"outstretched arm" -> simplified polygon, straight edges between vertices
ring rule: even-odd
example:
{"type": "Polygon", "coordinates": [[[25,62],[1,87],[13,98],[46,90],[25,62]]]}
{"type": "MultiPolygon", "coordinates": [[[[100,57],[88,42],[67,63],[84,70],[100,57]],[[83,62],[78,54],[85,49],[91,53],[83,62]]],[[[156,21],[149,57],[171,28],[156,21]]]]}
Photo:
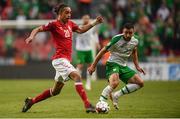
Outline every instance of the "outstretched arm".
{"type": "Polygon", "coordinates": [[[32,41],[35,37],[38,32],[42,32],[43,31],[43,27],[41,26],[39,27],[38,27],[32,30],[32,31],[30,35],[25,41],[28,45],[30,42],[32,42],[32,41]]]}
{"type": "Polygon", "coordinates": [[[82,27],[77,29],[75,32],[79,33],[83,33],[87,31],[96,25],[102,23],[103,22],[103,18],[100,16],[98,16],[94,22],[93,20],[93,22],[82,27]]]}
{"type": "Polygon", "coordinates": [[[144,70],[139,66],[138,58],[137,47],[133,50],[132,55],[133,61],[135,66],[137,70],[145,75],[146,74],[144,70]]]}
{"type": "Polygon", "coordinates": [[[91,75],[95,70],[95,66],[96,67],[98,62],[107,51],[105,47],[103,48],[102,48],[95,58],[94,62],[92,64],[88,69],[88,71],[91,75]]]}

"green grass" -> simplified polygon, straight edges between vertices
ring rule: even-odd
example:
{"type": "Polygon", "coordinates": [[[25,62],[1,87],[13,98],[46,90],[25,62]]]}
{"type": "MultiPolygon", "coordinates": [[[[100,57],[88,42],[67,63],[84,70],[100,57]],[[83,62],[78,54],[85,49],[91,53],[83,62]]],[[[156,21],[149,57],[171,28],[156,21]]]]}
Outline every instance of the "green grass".
{"type": "MultiPolygon", "coordinates": [[[[86,114],[81,101],[79,97],[74,89],[74,83],[71,81],[67,82],[65,86],[60,95],[51,98],[35,105],[26,113],[21,113],[21,109],[23,105],[24,98],[28,96],[35,96],[40,93],[45,89],[50,88],[53,84],[53,80],[7,80],[3,79],[5,80],[0,80],[0,117],[8,117],[13,118],[18,117],[25,118],[38,117],[42,117],[51,118],[49,117],[58,118],[64,117],[69,118],[73,117],[80,118],[108,118],[131,117],[180,117],[180,81],[163,82],[157,81],[152,82],[152,81],[145,82],[145,87],[142,89],[134,93],[121,97],[119,101],[120,110],[116,111],[112,106],[110,100],[109,102],[111,109],[109,114],[86,114]]],[[[94,105],[98,100],[100,93],[107,83],[105,80],[101,80],[93,83],[93,90],[87,92],[89,98],[94,105]]]]}

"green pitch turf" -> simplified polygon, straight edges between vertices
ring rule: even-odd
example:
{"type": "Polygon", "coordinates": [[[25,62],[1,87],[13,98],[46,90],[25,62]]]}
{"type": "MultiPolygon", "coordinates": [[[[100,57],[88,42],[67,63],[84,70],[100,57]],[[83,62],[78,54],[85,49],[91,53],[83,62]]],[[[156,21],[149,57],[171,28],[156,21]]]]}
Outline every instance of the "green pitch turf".
{"type": "MultiPolygon", "coordinates": [[[[111,108],[109,114],[94,114],[90,113],[90,114],[85,113],[82,103],[74,88],[74,83],[71,81],[67,82],[65,86],[60,95],[51,98],[35,105],[26,113],[22,113],[21,111],[24,101],[25,97],[30,96],[35,96],[40,93],[45,89],[50,88],[53,84],[53,80],[49,79],[45,80],[7,80],[3,79],[5,80],[0,80],[0,117],[7,117],[11,118],[18,117],[25,118],[38,117],[50,118],[48,117],[59,118],[69,118],[73,117],[80,118],[109,118],[132,117],[180,117],[180,81],[163,82],[157,81],[152,82],[152,81],[145,82],[145,87],[142,89],[134,93],[121,97],[119,101],[120,110],[116,111],[112,106],[111,102],[109,101],[111,108]]],[[[100,93],[107,83],[106,80],[101,80],[92,83],[93,87],[92,91],[87,92],[89,98],[93,104],[97,103],[100,93]]]]}

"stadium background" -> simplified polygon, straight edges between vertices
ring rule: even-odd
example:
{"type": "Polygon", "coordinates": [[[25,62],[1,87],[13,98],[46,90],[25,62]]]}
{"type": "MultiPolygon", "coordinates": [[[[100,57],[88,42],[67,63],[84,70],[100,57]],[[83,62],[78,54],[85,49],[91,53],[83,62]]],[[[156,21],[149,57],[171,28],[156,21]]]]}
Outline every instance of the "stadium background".
{"type": "MultiPolygon", "coordinates": [[[[141,66],[146,70],[147,74],[146,76],[142,76],[145,80],[180,80],[180,7],[180,0],[0,0],[0,81],[3,86],[0,91],[4,94],[3,91],[11,81],[15,81],[12,85],[19,79],[24,79],[20,81],[27,79],[50,79],[54,78],[54,70],[51,64],[51,57],[54,52],[52,45],[52,40],[49,33],[41,33],[37,36],[35,41],[30,45],[26,45],[24,41],[29,34],[31,30],[37,26],[37,24],[43,24],[55,18],[55,16],[52,11],[53,6],[54,6],[60,2],[64,2],[70,6],[72,10],[72,19],[80,25],[80,19],[83,14],[90,14],[93,19],[99,14],[104,17],[104,23],[97,27],[98,31],[99,40],[101,47],[107,44],[112,37],[113,36],[121,32],[122,25],[127,22],[131,22],[135,23],[136,33],[140,37],[138,49],[139,55],[139,61],[141,62],[141,66]]],[[[98,65],[97,71],[98,79],[104,79],[105,77],[104,66],[109,54],[106,54],[101,60],[98,65]]],[[[173,82],[166,82],[164,87],[169,91],[170,85],[174,86],[174,83],[177,87],[171,90],[180,91],[179,86],[179,81],[173,82]]],[[[76,53],[74,49],[73,58],[73,64],[76,65],[76,53]]],[[[180,116],[178,112],[171,115],[165,115],[168,117],[175,117],[180,116]]],[[[179,108],[175,107],[171,111],[179,110],[179,108]]],[[[153,84],[151,88],[152,89],[155,82],[149,82],[153,84]]],[[[179,97],[175,97],[176,100],[180,99],[179,97]]],[[[176,105],[180,104],[178,100],[176,105]]],[[[162,81],[157,84],[161,85],[162,81]]],[[[99,93],[102,89],[98,89],[99,93]]],[[[149,116],[153,118],[157,116],[149,116]]],[[[130,61],[130,65],[132,65],[131,60],[130,61]]],[[[180,94],[174,94],[177,96],[180,94]]],[[[158,116],[162,118],[162,115],[158,116]]],[[[38,81],[42,83],[41,80],[38,81]]]]}
{"type": "MultiPolygon", "coordinates": [[[[119,0],[97,0],[99,1],[91,0],[69,0],[59,1],[55,0],[51,1],[45,0],[41,1],[35,0],[27,1],[29,0],[1,0],[0,6],[0,11],[1,15],[0,19],[2,20],[0,31],[0,59],[1,71],[0,76],[3,78],[7,77],[16,78],[32,77],[36,78],[40,77],[44,78],[47,77],[49,78],[53,76],[53,72],[49,73],[47,72],[50,70],[46,70],[47,73],[42,73],[46,76],[36,72],[45,72],[44,70],[50,68],[43,68],[46,67],[51,67],[48,65],[54,50],[52,47],[52,41],[50,35],[47,33],[42,33],[38,35],[37,39],[31,46],[27,46],[24,41],[24,40],[29,34],[33,27],[34,28],[33,24],[29,27],[27,27],[27,20],[35,20],[41,22],[41,20],[50,20],[56,17],[52,12],[53,6],[60,2],[64,2],[71,7],[73,12],[72,19],[80,19],[83,14],[90,14],[93,19],[100,14],[104,17],[105,21],[102,25],[98,26],[98,31],[100,44],[102,48],[110,40],[112,36],[121,32],[122,25],[128,21],[135,23],[137,33],[140,37],[138,51],[139,49],[139,57],[140,61],[146,62],[165,63],[180,63],[180,46],[179,48],[180,40],[180,25],[178,24],[180,21],[180,12],[179,8],[180,4],[178,0],[162,0],[158,1],[154,0],[137,0],[133,1],[119,0]],[[3,26],[4,20],[15,20],[13,23],[16,25],[11,25],[3,26]],[[36,64],[38,62],[45,63],[41,67],[36,64]],[[38,71],[32,70],[35,67],[41,68],[38,71]],[[22,22],[26,25],[21,25],[22,22]],[[10,69],[9,66],[13,66],[10,69]],[[8,74],[11,72],[11,75],[8,74]]],[[[180,79],[179,75],[179,65],[171,66],[166,66],[169,70],[166,71],[167,75],[166,79],[180,79]],[[174,74],[169,74],[173,72],[177,72],[174,74]]],[[[104,71],[102,65],[104,65],[107,59],[108,54],[99,62],[100,71],[104,71]]],[[[164,72],[161,73],[161,68],[154,73],[166,74],[164,72]]],[[[74,55],[73,61],[76,65],[76,56],[74,51],[74,55]]],[[[101,72],[98,72],[100,78],[104,78],[101,72]]],[[[156,65],[149,68],[158,69],[156,65]]],[[[159,67],[163,67],[161,63],[159,67]]],[[[147,67],[147,69],[152,70],[147,67]]]]}

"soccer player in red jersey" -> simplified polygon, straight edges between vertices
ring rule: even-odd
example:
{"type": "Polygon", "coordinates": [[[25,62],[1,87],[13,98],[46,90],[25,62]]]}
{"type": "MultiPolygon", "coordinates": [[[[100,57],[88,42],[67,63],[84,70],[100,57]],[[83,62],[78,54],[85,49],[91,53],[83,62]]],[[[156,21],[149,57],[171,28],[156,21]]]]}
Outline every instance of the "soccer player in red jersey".
{"type": "Polygon", "coordinates": [[[34,38],[35,36],[38,32],[48,31],[51,32],[53,39],[53,43],[56,50],[55,54],[52,58],[52,64],[56,71],[55,80],[54,86],[51,88],[46,90],[40,94],[33,98],[26,98],[25,100],[25,104],[23,107],[22,112],[24,112],[28,111],[31,107],[33,105],[39,102],[48,98],[59,94],[64,85],[64,82],[69,80],[70,79],[74,80],[75,82],[75,87],[77,92],[81,98],[84,104],[87,113],[91,112],[95,112],[95,107],[90,103],[88,99],[85,91],[82,84],[80,75],[74,67],[70,64],[72,51],[72,32],[83,33],[87,31],[93,27],[94,26],[103,22],[103,18],[99,15],[92,23],[82,27],[81,28],[77,26],[74,22],[70,20],[71,16],[71,8],[68,6],[64,4],[58,4],[60,5],[56,6],[54,11],[57,13],[57,19],[48,23],[48,24],[33,29],[29,37],[25,40],[28,45],[34,38]]]}

